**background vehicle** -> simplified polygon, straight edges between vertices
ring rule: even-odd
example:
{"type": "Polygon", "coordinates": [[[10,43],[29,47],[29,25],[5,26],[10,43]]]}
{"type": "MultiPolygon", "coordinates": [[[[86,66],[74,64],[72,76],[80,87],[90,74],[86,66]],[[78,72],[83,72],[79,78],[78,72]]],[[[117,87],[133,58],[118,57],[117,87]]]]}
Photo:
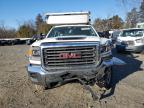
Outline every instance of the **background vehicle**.
{"type": "Polygon", "coordinates": [[[0,44],[1,46],[8,45],[19,45],[26,44],[26,41],[30,39],[22,38],[24,39],[20,38],[6,38],[4,39],[0,39],[0,44]]]}
{"type": "Polygon", "coordinates": [[[117,31],[113,31],[113,33],[111,35],[111,39],[113,43],[115,43],[117,39],[117,38],[119,35],[121,31],[119,30],[115,30],[117,31]]]}
{"type": "Polygon", "coordinates": [[[125,51],[129,51],[140,52],[144,50],[144,29],[135,28],[132,28],[123,30],[122,31],[117,39],[116,46],[117,51],[120,52],[125,51]]]}
{"type": "Polygon", "coordinates": [[[144,22],[142,23],[137,23],[136,27],[139,28],[140,28],[144,29],[144,22]]]}
{"type": "Polygon", "coordinates": [[[46,36],[47,35],[40,33],[42,34],[37,35],[33,35],[32,38],[27,40],[26,43],[27,45],[31,45],[33,43],[38,40],[44,39],[46,36]]]}

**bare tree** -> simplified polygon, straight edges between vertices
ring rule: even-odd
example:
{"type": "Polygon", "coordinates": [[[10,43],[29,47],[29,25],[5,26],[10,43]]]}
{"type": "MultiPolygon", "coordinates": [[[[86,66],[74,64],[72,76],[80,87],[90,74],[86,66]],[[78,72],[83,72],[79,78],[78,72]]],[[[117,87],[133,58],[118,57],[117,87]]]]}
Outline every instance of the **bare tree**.
{"type": "Polygon", "coordinates": [[[12,38],[16,37],[16,30],[11,28],[6,27],[4,23],[4,21],[0,21],[0,38],[12,38]]]}
{"type": "Polygon", "coordinates": [[[141,2],[141,3],[139,15],[139,22],[144,22],[144,0],[141,2]]]}
{"type": "Polygon", "coordinates": [[[138,12],[136,8],[134,8],[129,12],[127,14],[125,26],[126,28],[130,28],[135,27],[138,21],[139,17],[138,12]]]}
{"type": "Polygon", "coordinates": [[[21,25],[19,27],[17,31],[17,37],[31,37],[35,34],[36,34],[35,26],[33,22],[29,20],[30,21],[25,22],[21,25]]]}

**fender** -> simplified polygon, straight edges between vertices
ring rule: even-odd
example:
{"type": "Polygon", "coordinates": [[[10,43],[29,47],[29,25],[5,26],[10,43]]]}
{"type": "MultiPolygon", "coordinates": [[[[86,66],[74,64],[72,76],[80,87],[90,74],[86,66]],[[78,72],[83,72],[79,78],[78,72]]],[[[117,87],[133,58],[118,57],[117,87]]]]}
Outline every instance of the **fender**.
{"type": "Polygon", "coordinates": [[[122,60],[118,58],[114,57],[111,57],[113,58],[108,61],[103,61],[103,64],[107,66],[107,67],[115,65],[119,66],[122,65],[127,65],[125,64],[127,63],[122,60]]]}

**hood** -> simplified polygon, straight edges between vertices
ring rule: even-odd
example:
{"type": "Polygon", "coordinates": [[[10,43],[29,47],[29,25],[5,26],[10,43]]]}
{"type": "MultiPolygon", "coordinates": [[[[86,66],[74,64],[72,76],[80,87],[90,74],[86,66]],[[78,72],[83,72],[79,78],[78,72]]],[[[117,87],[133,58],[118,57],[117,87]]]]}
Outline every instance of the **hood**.
{"type": "Polygon", "coordinates": [[[134,37],[130,36],[122,37],[121,36],[117,38],[118,40],[123,41],[134,41],[138,39],[141,39],[143,37],[134,37]]]}
{"type": "Polygon", "coordinates": [[[51,43],[56,43],[71,42],[100,42],[100,40],[101,42],[100,37],[90,36],[62,36],[64,37],[50,38],[46,38],[42,40],[34,42],[32,45],[33,46],[40,46],[41,44],[42,43],[46,43],[44,42],[51,43]]]}

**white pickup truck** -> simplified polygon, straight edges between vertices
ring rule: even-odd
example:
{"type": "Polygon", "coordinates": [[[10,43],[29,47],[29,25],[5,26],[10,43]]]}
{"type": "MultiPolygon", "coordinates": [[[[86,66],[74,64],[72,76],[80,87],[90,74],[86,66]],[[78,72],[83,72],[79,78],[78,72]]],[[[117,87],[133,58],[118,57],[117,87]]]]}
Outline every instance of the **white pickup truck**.
{"type": "Polygon", "coordinates": [[[104,38],[100,38],[96,31],[95,30],[90,23],[89,16],[89,12],[72,12],[68,13],[58,13],[46,14],[46,23],[54,25],[47,35],[45,39],[38,41],[34,42],[30,47],[29,52],[29,65],[27,66],[27,70],[29,78],[32,82],[44,88],[51,88],[56,84],[60,84],[63,82],[78,79],[82,80],[86,82],[94,81],[97,82],[102,82],[103,86],[107,88],[111,87],[112,75],[112,66],[115,65],[123,65],[124,63],[123,61],[119,59],[112,56],[111,50],[111,46],[110,41],[104,38]]]}
{"type": "Polygon", "coordinates": [[[117,37],[116,46],[117,52],[129,51],[140,52],[144,51],[144,29],[138,28],[128,28],[130,29],[125,29],[121,31],[120,35],[117,37]]]}

